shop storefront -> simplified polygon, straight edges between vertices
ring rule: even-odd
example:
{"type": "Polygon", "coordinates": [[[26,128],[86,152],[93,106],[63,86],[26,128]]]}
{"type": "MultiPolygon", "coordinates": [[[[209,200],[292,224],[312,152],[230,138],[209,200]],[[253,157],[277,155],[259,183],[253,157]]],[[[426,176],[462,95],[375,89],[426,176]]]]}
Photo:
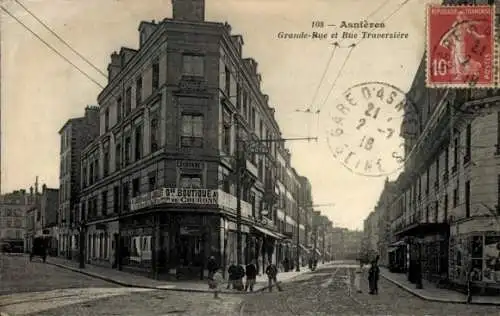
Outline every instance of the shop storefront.
{"type": "Polygon", "coordinates": [[[389,270],[392,272],[396,272],[403,273],[407,271],[407,259],[406,261],[407,253],[407,244],[403,239],[394,243],[389,246],[388,250],[389,270]]]}
{"type": "Polygon", "coordinates": [[[482,286],[498,288],[500,285],[500,232],[496,231],[486,231],[484,232],[471,232],[464,234],[455,235],[450,238],[450,258],[449,273],[451,281],[458,284],[465,284],[467,279],[467,273],[470,271],[475,271],[473,281],[482,286]]]}
{"type": "MultiPolygon", "coordinates": [[[[116,246],[113,240],[114,236],[117,236],[118,230],[118,221],[115,220],[111,222],[97,223],[90,225],[86,228],[86,254],[87,262],[93,264],[108,267],[116,266],[116,261],[115,252],[116,246]]],[[[78,238],[74,239],[78,241],[78,238]]]]}
{"type": "MultiPolygon", "coordinates": [[[[447,279],[448,251],[449,225],[445,223],[416,223],[397,233],[398,237],[406,244],[406,250],[400,249],[393,249],[392,261],[397,264],[397,269],[407,272],[409,282],[420,282],[420,277],[432,282],[438,282],[443,279],[447,279]],[[403,257],[405,261],[403,270],[401,263],[403,257]]],[[[401,242],[398,246],[398,248],[402,246],[401,242]]]]}
{"type": "MultiPolygon", "coordinates": [[[[229,263],[238,261],[238,235],[235,215],[232,207],[235,201],[229,200],[227,194],[219,190],[197,189],[163,188],[132,199],[130,213],[120,219],[119,232],[119,266],[124,270],[135,270],[159,279],[190,279],[203,278],[208,275],[206,264],[209,257],[214,255],[225,276],[229,263]]],[[[243,212],[241,235],[242,264],[247,264],[254,259],[260,271],[264,272],[268,261],[276,262],[275,242],[283,237],[273,231],[266,222],[258,223],[251,219],[243,212]]]]}

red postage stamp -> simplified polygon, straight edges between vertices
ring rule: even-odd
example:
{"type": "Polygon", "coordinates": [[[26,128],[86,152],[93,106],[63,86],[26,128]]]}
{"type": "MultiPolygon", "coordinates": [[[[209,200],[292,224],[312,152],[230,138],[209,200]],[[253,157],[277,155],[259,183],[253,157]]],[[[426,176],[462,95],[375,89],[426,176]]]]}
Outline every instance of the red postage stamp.
{"type": "Polygon", "coordinates": [[[495,12],[494,6],[485,5],[461,6],[428,5],[427,13],[427,87],[434,87],[463,88],[470,87],[495,87],[495,31],[494,24],[495,12]]]}

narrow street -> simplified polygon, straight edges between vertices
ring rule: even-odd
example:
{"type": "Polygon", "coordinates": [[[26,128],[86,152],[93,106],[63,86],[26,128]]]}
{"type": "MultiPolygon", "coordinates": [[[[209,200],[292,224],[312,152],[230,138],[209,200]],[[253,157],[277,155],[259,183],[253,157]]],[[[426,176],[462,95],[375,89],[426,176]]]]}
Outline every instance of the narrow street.
{"type": "MultiPolygon", "coordinates": [[[[368,295],[367,288],[366,274],[362,284],[364,292],[360,294],[353,292],[349,296],[350,272],[355,266],[341,263],[297,276],[293,281],[282,284],[283,293],[275,290],[246,295],[230,294],[221,294],[219,299],[214,299],[212,293],[198,293],[119,287],[75,273],[40,263],[29,263],[21,257],[3,257],[4,268],[6,263],[16,266],[20,283],[16,286],[11,277],[7,283],[2,282],[3,295],[0,296],[0,310],[10,316],[17,315],[40,315],[44,316],[83,315],[95,316],[108,315],[152,316],[173,315],[233,315],[237,316],[254,315],[416,315],[415,310],[420,315],[497,315],[499,310],[494,306],[486,306],[439,303],[424,301],[402,290],[382,278],[379,285],[379,295],[368,295]],[[7,296],[7,285],[14,286],[7,296]]],[[[2,279],[6,275],[2,268],[2,279]]]]}
{"type": "Polygon", "coordinates": [[[284,291],[245,296],[241,315],[437,315],[498,315],[498,306],[485,306],[441,303],[425,301],[403,290],[382,278],[379,283],[379,295],[368,295],[367,272],[362,281],[363,293],[357,294],[354,289],[350,296],[348,292],[348,271],[354,267],[340,266],[317,271],[312,278],[306,278],[298,279],[292,283],[283,285],[284,291]]]}

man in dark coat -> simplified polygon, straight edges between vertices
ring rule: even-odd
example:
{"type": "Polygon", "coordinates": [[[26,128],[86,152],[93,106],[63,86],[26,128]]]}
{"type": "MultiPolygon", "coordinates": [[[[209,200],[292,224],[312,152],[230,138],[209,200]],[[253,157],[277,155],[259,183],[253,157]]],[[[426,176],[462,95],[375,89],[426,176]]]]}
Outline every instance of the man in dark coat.
{"type": "Polygon", "coordinates": [[[369,294],[378,294],[378,283],[380,271],[377,260],[373,260],[370,268],[368,277],[369,281],[369,285],[370,289],[369,294]]]}
{"type": "Polygon", "coordinates": [[[216,261],[214,256],[210,256],[207,262],[207,266],[208,274],[209,279],[211,279],[215,273],[218,269],[218,265],[216,261]]]}
{"type": "Polygon", "coordinates": [[[252,260],[252,262],[247,265],[245,270],[246,276],[246,278],[245,291],[249,290],[252,292],[253,292],[253,288],[256,282],[257,270],[257,269],[254,262],[256,261],[252,260]]]}
{"type": "Polygon", "coordinates": [[[268,284],[269,292],[272,292],[273,283],[277,287],[279,291],[282,291],[282,289],[279,284],[277,280],[278,269],[277,269],[276,265],[271,262],[269,262],[269,264],[266,269],[266,273],[268,277],[268,284]]]}
{"type": "Polygon", "coordinates": [[[227,289],[230,289],[231,285],[234,290],[235,281],[238,279],[238,266],[233,262],[235,261],[231,261],[228,270],[228,280],[227,289]]]}

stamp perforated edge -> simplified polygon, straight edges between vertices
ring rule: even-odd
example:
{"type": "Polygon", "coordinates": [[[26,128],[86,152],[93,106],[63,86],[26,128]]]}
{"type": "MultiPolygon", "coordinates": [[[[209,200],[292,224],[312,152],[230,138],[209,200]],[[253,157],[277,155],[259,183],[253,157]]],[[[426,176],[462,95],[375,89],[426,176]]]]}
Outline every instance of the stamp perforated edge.
{"type": "Polygon", "coordinates": [[[492,89],[499,88],[500,84],[500,58],[499,54],[500,50],[500,44],[497,35],[500,31],[500,28],[496,22],[496,8],[495,4],[491,5],[477,5],[463,4],[465,5],[455,4],[450,5],[444,4],[427,4],[425,8],[425,24],[426,28],[425,41],[425,78],[427,88],[462,89],[468,89],[472,88],[477,89],[492,89]],[[492,11],[491,28],[492,32],[491,36],[492,54],[492,72],[493,70],[492,78],[492,82],[487,84],[479,84],[475,85],[454,83],[431,83],[429,77],[429,59],[430,45],[429,40],[430,28],[428,18],[431,7],[459,7],[464,8],[469,7],[474,8],[479,7],[490,7],[492,11]]]}

